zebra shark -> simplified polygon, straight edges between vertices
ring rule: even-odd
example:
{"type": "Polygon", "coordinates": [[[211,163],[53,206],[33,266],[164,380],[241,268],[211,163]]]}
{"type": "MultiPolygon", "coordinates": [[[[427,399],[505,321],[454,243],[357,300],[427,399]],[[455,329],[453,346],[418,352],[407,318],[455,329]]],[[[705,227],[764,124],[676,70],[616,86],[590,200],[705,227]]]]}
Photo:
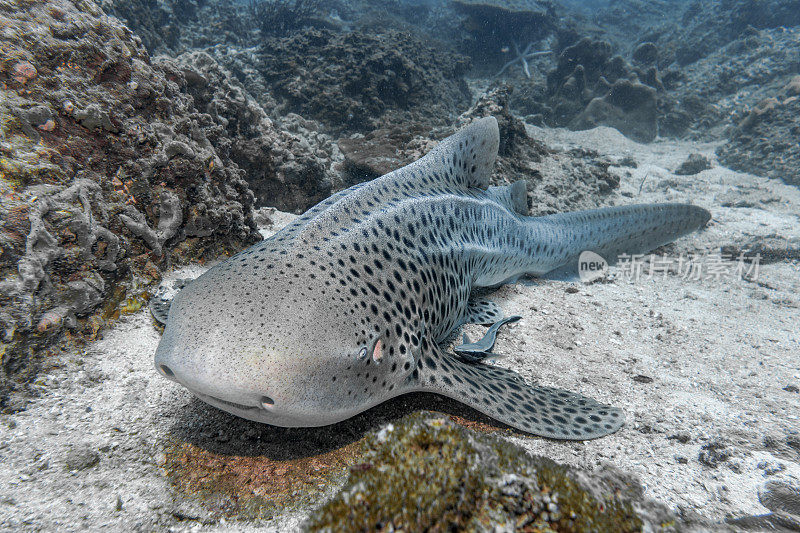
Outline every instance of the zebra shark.
{"type": "Polygon", "coordinates": [[[447,342],[463,324],[500,322],[504,314],[496,303],[473,296],[476,289],[495,287],[525,275],[542,276],[574,263],[586,249],[608,258],[652,250],[704,226],[711,217],[707,210],[687,204],[657,204],[616,207],[537,217],[529,216],[524,181],[505,186],[488,186],[500,141],[496,118],[481,118],[446,139],[421,159],[369,182],[356,185],[324,200],[273,236],[217,264],[181,290],[171,303],[162,301],[151,309],[166,325],[154,359],[160,374],[181,384],[205,402],[243,418],[285,427],[318,426],[339,422],[398,395],[424,390],[456,399],[513,428],[543,437],[574,440],[598,438],[618,430],[624,423],[623,411],[572,392],[524,382],[516,372],[483,361],[480,349],[465,359],[447,350],[447,342]]]}

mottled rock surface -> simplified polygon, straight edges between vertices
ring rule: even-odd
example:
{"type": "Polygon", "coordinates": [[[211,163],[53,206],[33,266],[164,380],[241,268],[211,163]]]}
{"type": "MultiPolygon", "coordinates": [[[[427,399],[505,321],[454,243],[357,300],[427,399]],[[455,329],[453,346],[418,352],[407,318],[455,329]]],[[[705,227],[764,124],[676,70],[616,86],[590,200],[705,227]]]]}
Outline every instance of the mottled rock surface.
{"type": "Polygon", "coordinates": [[[396,531],[459,530],[482,531],[513,530],[548,531],[639,531],[644,530],[678,531],[682,522],[664,506],[645,499],[639,481],[609,466],[590,472],[560,465],[546,458],[529,455],[525,450],[496,437],[466,429],[440,416],[420,413],[405,417],[368,436],[362,444],[357,464],[351,466],[349,478],[340,492],[313,514],[304,527],[310,531],[396,531]]]}
{"type": "Polygon", "coordinates": [[[665,66],[675,62],[682,66],[688,65],[713,53],[732,42],[758,30],[766,30],[783,27],[787,28],[800,25],[800,11],[793,0],[765,0],[757,2],[749,0],[712,0],[701,2],[688,2],[677,9],[673,5],[665,6],[664,13],[671,13],[675,18],[666,22],[660,21],[659,27],[651,28],[652,36],[660,48],[659,64],[665,66]]]}
{"type": "Polygon", "coordinates": [[[332,130],[365,132],[382,127],[387,123],[422,122],[432,125],[445,124],[469,105],[469,94],[463,75],[469,66],[468,58],[430,45],[411,34],[392,30],[379,34],[356,31],[340,34],[325,30],[305,30],[287,38],[267,40],[257,53],[255,67],[259,70],[274,97],[285,109],[319,121],[332,130]]]}
{"type": "Polygon", "coordinates": [[[74,342],[94,337],[107,320],[123,310],[141,307],[144,291],[172,261],[236,250],[258,238],[252,216],[253,197],[244,179],[244,173],[219,146],[218,138],[225,129],[217,119],[195,108],[185,77],[170,61],[153,65],[139,38],[91,2],[58,0],[43,2],[7,1],[0,3],[0,26],[13,29],[2,34],[0,121],[0,219],[0,275],[0,322],[2,337],[0,383],[0,405],[12,410],[21,406],[7,397],[10,389],[31,378],[42,361],[59,364],[48,352],[57,340],[69,339],[74,342]]]}
{"type": "Polygon", "coordinates": [[[721,162],[731,168],[779,179],[789,184],[800,185],[800,119],[800,77],[795,76],[788,80],[783,89],[775,96],[763,100],[749,110],[745,116],[736,127],[732,128],[729,141],[716,151],[721,162]]]}

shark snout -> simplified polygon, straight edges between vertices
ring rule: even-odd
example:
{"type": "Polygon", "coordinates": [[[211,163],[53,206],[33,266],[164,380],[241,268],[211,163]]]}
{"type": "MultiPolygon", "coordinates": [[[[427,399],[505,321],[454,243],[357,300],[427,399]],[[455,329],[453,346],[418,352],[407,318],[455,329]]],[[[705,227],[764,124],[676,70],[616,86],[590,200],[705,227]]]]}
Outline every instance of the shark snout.
{"type": "Polygon", "coordinates": [[[229,368],[225,369],[216,368],[214,363],[187,353],[177,353],[167,347],[159,346],[154,361],[156,371],[164,377],[185,387],[202,400],[215,406],[241,416],[241,411],[255,410],[272,413],[275,409],[274,395],[257,388],[251,390],[234,381],[229,368]]]}

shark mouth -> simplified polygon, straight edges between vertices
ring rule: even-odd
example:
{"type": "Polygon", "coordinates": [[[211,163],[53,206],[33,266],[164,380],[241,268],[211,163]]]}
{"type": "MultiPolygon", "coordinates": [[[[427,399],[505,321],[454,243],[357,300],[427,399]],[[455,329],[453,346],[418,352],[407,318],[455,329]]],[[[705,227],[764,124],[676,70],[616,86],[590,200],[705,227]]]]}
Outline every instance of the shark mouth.
{"type": "Polygon", "coordinates": [[[249,406],[225,400],[212,396],[200,393],[194,392],[195,395],[203,401],[212,405],[226,410],[225,407],[242,411],[256,411],[262,408],[258,406],[249,406]]]}

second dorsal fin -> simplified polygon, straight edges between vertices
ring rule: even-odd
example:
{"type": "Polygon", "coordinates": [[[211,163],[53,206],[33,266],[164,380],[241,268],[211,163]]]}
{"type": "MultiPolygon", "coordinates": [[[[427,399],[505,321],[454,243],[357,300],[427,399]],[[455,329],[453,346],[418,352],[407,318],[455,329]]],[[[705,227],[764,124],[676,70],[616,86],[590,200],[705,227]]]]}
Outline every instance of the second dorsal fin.
{"type": "Polygon", "coordinates": [[[487,195],[500,204],[512,211],[518,214],[527,216],[529,212],[527,200],[527,189],[525,180],[520,180],[506,186],[495,186],[487,188],[487,195]]]}

